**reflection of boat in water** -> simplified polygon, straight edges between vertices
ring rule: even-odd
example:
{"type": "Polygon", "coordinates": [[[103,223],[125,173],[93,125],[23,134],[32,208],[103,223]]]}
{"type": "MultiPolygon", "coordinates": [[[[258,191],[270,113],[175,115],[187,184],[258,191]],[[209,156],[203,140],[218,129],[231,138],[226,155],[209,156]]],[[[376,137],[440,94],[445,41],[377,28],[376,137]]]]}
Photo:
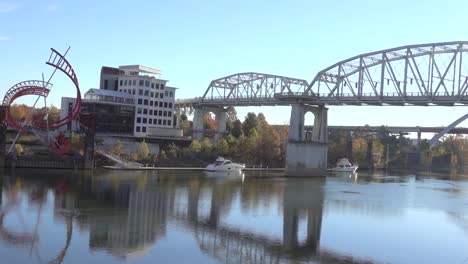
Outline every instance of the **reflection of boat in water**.
{"type": "Polygon", "coordinates": [[[355,173],[358,168],[358,166],[359,165],[350,163],[348,159],[346,158],[343,158],[339,159],[335,167],[331,169],[331,171],[336,172],[348,172],[355,173]]]}
{"type": "Polygon", "coordinates": [[[333,171],[333,174],[339,177],[348,178],[357,178],[358,174],[357,172],[343,171],[333,171]]]}
{"type": "Polygon", "coordinates": [[[239,164],[223,158],[222,157],[218,157],[215,162],[208,165],[205,169],[206,171],[219,172],[237,171],[239,172],[246,167],[245,166],[244,164],[239,164]]]}
{"type": "Polygon", "coordinates": [[[228,179],[232,179],[234,180],[241,179],[243,180],[245,176],[243,172],[239,170],[227,171],[206,171],[205,169],[204,174],[209,178],[228,179]]]}

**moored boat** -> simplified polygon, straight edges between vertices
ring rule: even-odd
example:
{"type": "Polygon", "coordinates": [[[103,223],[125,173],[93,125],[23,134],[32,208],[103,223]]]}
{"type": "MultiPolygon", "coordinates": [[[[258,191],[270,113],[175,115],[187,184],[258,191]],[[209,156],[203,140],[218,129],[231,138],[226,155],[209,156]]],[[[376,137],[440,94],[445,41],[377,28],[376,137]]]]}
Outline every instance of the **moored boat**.
{"type": "Polygon", "coordinates": [[[340,158],[337,163],[335,167],[331,169],[332,171],[337,172],[350,172],[354,173],[358,168],[358,164],[353,164],[346,158],[340,158]]]}
{"type": "Polygon", "coordinates": [[[208,165],[205,169],[207,171],[240,171],[245,168],[244,164],[235,163],[229,160],[222,158],[223,157],[218,157],[215,162],[208,165]]]}

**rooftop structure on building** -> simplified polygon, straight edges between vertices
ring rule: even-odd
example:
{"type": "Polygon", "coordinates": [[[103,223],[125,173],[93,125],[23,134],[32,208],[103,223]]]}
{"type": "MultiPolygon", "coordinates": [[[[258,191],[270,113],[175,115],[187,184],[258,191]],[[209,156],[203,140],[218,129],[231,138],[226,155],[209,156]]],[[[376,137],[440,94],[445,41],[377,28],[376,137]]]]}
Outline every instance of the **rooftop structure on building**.
{"type": "Polygon", "coordinates": [[[129,75],[159,75],[161,74],[160,70],[152,68],[146,66],[138,65],[125,65],[123,66],[119,66],[119,68],[120,72],[124,72],[124,74],[129,75]]]}

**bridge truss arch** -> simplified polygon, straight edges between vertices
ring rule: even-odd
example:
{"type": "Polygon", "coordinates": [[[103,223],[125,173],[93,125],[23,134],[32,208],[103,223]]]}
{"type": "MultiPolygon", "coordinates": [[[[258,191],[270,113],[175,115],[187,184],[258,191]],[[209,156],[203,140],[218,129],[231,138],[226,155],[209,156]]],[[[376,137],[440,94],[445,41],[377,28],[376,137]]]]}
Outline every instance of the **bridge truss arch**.
{"type": "MultiPolygon", "coordinates": [[[[358,55],[334,64],[318,72],[304,93],[298,96],[313,102],[336,105],[350,104],[365,105],[428,105],[432,104],[439,105],[468,104],[467,88],[468,84],[468,42],[464,41],[452,42],[434,43],[404,46],[358,55]]],[[[279,97],[289,97],[283,94],[279,97]]]]}
{"type": "Polygon", "coordinates": [[[234,105],[238,106],[253,105],[275,105],[279,103],[275,98],[275,94],[294,94],[306,92],[309,85],[306,80],[282,76],[276,75],[253,72],[247,72],[245,73],[239,73],[213,80],[210,84],[201,98],[198,98],[198,103],[206,105],[219,105],[221,102],[223,106],[234,105]]]}

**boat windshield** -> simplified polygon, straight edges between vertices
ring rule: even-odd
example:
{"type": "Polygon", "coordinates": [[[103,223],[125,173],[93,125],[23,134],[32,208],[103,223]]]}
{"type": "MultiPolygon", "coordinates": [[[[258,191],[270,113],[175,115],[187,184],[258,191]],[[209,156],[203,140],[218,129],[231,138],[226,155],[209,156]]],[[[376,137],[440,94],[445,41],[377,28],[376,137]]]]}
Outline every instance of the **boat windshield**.
{"type": "Polygon", "coordinates": [[[215,161],[215,163],[213,164],[217,165],[221,165],[225,162],[223,161],[215,161]]]}

